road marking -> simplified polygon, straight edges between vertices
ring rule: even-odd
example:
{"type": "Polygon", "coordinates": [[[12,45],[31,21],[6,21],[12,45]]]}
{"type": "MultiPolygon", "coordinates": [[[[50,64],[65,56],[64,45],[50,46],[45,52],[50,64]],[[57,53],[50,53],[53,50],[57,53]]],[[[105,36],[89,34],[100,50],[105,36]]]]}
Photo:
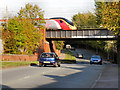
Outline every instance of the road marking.
{"type": "Polygon", "coordinates": [[[30,78],[30,76],[25,76],[24,79],[30,78]]]}
{"type": "Polygon", "coordinates": [[[18,79],[20,80],[27,79],[31,77],[29,76],[25,76],[25,77],[18,79]]]}
{"type": "Polygon", "coordinates": [[[97,80],[95,80],[95,82],[92,86],[91,88],[94,88],[97,83],[97,81],[99,81],[102,74],[102,72],[101,72],[97,80]]]}

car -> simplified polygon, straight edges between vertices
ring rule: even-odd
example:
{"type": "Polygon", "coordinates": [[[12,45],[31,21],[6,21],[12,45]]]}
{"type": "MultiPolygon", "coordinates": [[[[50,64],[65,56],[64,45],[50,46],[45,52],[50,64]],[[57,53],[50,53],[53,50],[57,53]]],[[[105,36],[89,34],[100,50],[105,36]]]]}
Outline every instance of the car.
{"type": "Polygon", "coordinates": [[[102,58],[98,55],[93,55],[92,57],[91,55],[90,64],[94,64],[94,63],[102,65],[102,58]]]}
{"type": "Polygon", "coordinates": [[[70,49],[75,51],[75,47],[70,47],[72,48],[70,49]]]}
{"type": "Polygon", "coordinates": [[[67,44],[66,47],[66,49],[71,49],[71,45],[67,44]]]}
{"type": "Polygon", "coordinates": [[[83,58],[83,54],[79,53],[77,53],[77,57],[79,58],[83,58]]]}
{"type": "Polygon", "coordinates": [[[40,57],[39,63],[39,67],[45,66],[48,65],[52,65],[56,67],[58,67],[56,66],[60,67],[60,62],[59,58],[56,54],[52,52],[53,53],[42,53],[40,57]]]}

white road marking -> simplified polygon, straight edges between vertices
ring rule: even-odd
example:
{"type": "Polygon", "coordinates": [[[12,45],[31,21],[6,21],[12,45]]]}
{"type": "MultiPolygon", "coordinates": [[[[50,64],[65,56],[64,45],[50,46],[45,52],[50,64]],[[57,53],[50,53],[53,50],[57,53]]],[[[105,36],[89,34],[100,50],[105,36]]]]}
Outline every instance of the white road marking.
{"type": "Polygon", "coordinates": [[[92,86],[91,88],[94,88],[97,83],[97,81],[99,81],[102,74],[102,72],[101,72],[97,80],[95,80],[95,82],[92,86]]]}
{"type": "Polygon", "coordinates": [[[25,76],[24,79],[30,78],[30,76],[25,76]]]}

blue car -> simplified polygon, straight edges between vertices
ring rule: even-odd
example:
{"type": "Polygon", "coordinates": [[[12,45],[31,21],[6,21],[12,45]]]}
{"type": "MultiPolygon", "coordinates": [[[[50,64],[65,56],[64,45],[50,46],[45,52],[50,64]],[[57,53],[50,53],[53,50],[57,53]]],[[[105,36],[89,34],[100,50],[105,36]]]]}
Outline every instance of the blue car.
{"type": "Polygon", "coordinates": [[[96,63],[102,65],[102,58],[98,55],[93,55],[90,60],[90,64],[96,63]]]}
{"type": "Polygon", "coordinates": [[[44,65],[44,66],[48,65],[52,65],[56,67],[56,66],[60,67],[60,61],[58,56],[54,53],[42,53],[42,54],[39,61],[39,65],[40,67],[44,65]]]}

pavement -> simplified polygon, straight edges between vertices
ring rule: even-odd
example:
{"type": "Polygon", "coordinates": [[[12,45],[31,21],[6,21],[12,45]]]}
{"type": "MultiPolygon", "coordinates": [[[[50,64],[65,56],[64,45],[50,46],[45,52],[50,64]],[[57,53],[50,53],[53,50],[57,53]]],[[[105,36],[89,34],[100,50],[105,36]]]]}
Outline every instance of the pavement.
{"type": "MultiPolygon", "coordinates": [[[[91,88],[117,88],[118,89],[119,88],[118,81],[118,65],[117,64],[113,64],[107,61],[104,61],[103,64],[106,64],[105,67],[101,73],[98,78],[94,83],[91,88]]],[[[60,59],[64,59],[65,55],[66,54],[62,53],[61,52],[60,59]]]]}
{"type": "Polygon", "coordinates": [[[118,65],[117,64],[113,64],[109,63],[110,64],[107,64],[105,68],[103,70],[101,74],[99,75],[98,80],[97,79],[92,87],[93,88],[119,88],[118,85],[118,65]]]}

